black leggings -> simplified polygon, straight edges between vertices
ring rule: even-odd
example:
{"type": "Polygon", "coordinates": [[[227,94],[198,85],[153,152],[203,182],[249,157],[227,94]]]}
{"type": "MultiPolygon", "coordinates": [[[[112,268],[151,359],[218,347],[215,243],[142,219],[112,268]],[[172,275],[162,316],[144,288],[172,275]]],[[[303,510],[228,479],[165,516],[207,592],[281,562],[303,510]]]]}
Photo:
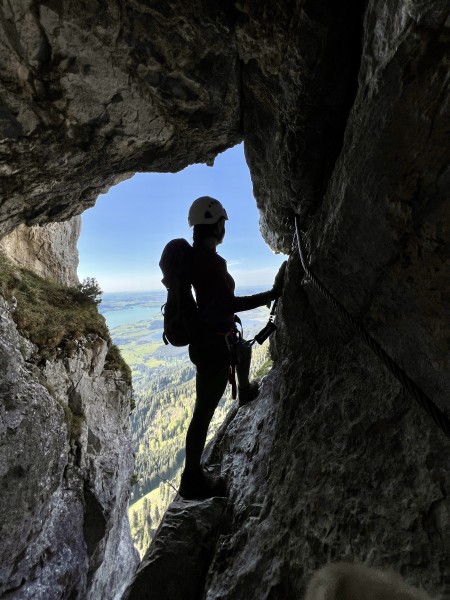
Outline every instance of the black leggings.
{"type": "Polygon", "coordinates": [[[202,453],[205,445],[208,428],[215,410],[223,395],[228,381],[229,368],[228,366],[218,371],[206,373],[197,373],[196,378],[196,401],[193,416],[187,432],[186,441],[186,457],[185,468],[188,470],[195,470],[199,468],[202,453]]]}

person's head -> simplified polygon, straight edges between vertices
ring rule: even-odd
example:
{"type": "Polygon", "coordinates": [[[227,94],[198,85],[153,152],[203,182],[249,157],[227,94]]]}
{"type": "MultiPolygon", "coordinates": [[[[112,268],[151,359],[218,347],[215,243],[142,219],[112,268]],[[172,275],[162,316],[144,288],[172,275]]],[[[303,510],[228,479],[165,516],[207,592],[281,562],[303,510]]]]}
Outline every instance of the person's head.
{"type": "Polygon", "coordinates": [[[193,228],[193,239],[195,243],[209,238],[215,239],[219,244],[223,241],[225,233],[225,222],[228,218],[226,211],[219,201],[208,196],[203,196],[195,200],[191,206],[189,211],[188,220],[189,225],[193,228]]]}

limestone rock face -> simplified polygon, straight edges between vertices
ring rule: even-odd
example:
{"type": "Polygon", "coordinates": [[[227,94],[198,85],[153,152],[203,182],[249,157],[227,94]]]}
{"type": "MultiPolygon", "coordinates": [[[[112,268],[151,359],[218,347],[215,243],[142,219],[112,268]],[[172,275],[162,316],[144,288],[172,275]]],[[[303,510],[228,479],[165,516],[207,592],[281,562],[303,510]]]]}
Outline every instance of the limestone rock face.
{"type": "Polygon", "coordinates": [[[183,2],[147,2],[136,0],[42,2],[37,0],[24,0],[3,5],[0,14],[0,78],[2,82],[0,129],[0,162],[1,184],[0,233],[8,232],[24,221],[28,225],[66,219],[93,205],[99,193],[137,171],[177,171],[191,163],[213,159],[218,152],[240,141],[240,71],[229,11],[223,3],[183,2]]]}
{"type": "Polygon", "coordinates": [[[112,598],[124,588],[136,565],[137,556],[132,544],[126,510],[129,492],[129,484],[134,462],[128,434],[128,421],[130,389],[117,372],[105,370],[106,342],[97,336],[80,340],[71,357],[42,361],[37,347],[19,334],[11,317],[11,307],[2,299],[0,303],[0,408],[0,472],[2,495],[2,508],[0,518],[0,593],[2,597],[16,599],[112,598]]]}
{"type": "MultiPolygon", "coordinates": [[[[275,363],[259,401],[238,411],[213,460],[222,459],[223,472],[228,475],[234,523],[221,539],[205,588],[205,598],[243,599],[251,595],[263,599],[301,598],[311,572],[328,561],[347,559],[393,568],[438,598],[449,599],[448,573],[450,521],[449,484],[450,450],[449,441],[375,356],[358,338],[303,274],[296,250],[288,265],[285,292],[279,307],[278,330],[271,345],[275,363]]],[[[444,313],[449,284],[444,274],[450,256],[445,234],[450,220],[446,200],[449,172],[448,134],[444,125],[446,88],[444,46],[450,36],[443,3],[387,2],[369,1],[361,24],[361,63],[355,74],[354,98],[344,121],[334,164],[326,171],[327,140],[311,132],[316,147],[305,144],[308,123],[295,125],[292,111],[272,109],[279,122],[264,128],[264,108],[257,101],[265,92],[275,100],[278,92],[264,87],[267,52],[255,58],[260,74],[246,83],[254,89],[248,110],[255,125],[246,148],[268,239],[290,248],[293,212],[300,214],[313,270],[432,399],[449,415],[450,360],[444,313]],[[320,147],[325,152],[319,176],[307,167],[320,147]],[[292,189],[296,179],[301,188],[292,189]]],[[[302,108],[300,101],[322,89],[315,78],[301,86],[305,70],[298,65],[297,118],[327,107],[313,101],[302,108]]],[[[287,39],[307,39],[313,21],[304,19],[287,39]]],[[[280,102],[295,101],[292,86],[280,91],[280,102]]],[[[330,117],[336,104],[331,100],[330,117]]]]}
{"type": "Polygon", "coordinates": [[[42,277],[52,279],[64,285],[71,286],[77,286],[79,282],[77,274],[78,260],[77,244],[81,227],[81,217],[75,217],[68,221],[61,223],[52,223],[47,225],[30,227],[21,225],[0,240],[0,248],[4,250],[7,256],[17,264],[28,269],[42,277]]]}
{"type": "MultiPolygon", "coordinates": [[[[299,214],[312,269],[443,411],[449,414],[448,280],[445,275],[449,260],[447,191],[449,186],[447,50],[449,38],[448,3],[443,0],[370,0],[366,3],[302,0],[273,2],[246,0],[236,3],[118,0],[111,3],[25,0],[2,7],[0,150],[1,186],[0,229],[7,233],[23,222],[29,225],[72,217],[94,202],[99,192],[135,171],[174,171],[194,161],[210,162],[216,153],[243,139],[265,238],[274,247],[291,253],[295,216],[299,214]]],[[[266,380],[259,400],[240,409],[208,457],[227,476],[229,491],[227,518],[219,535],[200,598],[281,600],[301,598],[310,574],[329,560],[355,560],[393,569],[441,600],[450,599],[450,516],[450,442],[305,277],[295,248],[289,261],[284,294],[278,308],[278,329],[272,341],[274,368],[266,380]]],[[[18,468],[11,455],[2,469],[18,474],[29,471],[30,483],[7,524],[17,528],[6,539],[5,557],[17,556],[17,579],[11,562],[7,575],[18,585],[27,550],[15,547],[19,518],[33,545],[39,538],[29,514],[58,504],[61,494],[73,492],[55,483],[65,455],[65,435],[35,432],[38,454],[50,453],[43,472],[18,468]],[[36,481],[44,481],[41,496],[34,491],[36,481]]],[[[79,558],[85,545],[89,569],[77,572],[77,589],[99,590],[107,580],[109,545],[98,544],[103,514],[118,501],[111,495],[96,503],[99,480],[94,477],[73,502],[70,518],[76,522],[85,506],[91,516],[82,539],[71,525],[46,548],[67,544],[79,558]]],[[[44,410],[48,424],[56,423],[59,414],[36,377],[24,380],[17,365],[4,397],[5,406],[39,394],[43,401],[26,403],[27,410],[44,410]],[[19,396],[11,386],[20,381],[19,396]]],[[[34,585],[59,571],[48,566],[59,552],[43,554],[34,585]]],[[[94,453],[98,431],[94,428],[85,441],[94,453]]],[[[11,413],[18,439],[28,431],[11,413]]],[[[6,365],[16,356],[9,341],[4,348],[6,365]]],[[[65,374],[55,365],[50,372],[59,383],[65,374]]]]}

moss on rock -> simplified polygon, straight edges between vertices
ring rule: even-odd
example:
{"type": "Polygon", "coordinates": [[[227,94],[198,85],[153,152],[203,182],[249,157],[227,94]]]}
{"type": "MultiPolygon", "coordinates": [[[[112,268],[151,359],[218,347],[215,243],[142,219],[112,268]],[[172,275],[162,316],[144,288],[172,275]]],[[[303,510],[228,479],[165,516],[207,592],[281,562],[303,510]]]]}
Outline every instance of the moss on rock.
{"type": "Polygon", "coordinates": [[[104,318],[98,311],[98,300],[75,287],[67,287],[52,280],[43,278],[26,269],[16,266],[0,250],[0,292],[10,304],[16,305],[12,315],[20,333],[39,347],[41,357],[50,359],[59,348],[65,355],[71,356],[77,347],[75,341],[89,334],[95,334],[106,340],[109,348],[105,363],[105,369],[121,371],[125,381],[131,384],[131,371],[121,355],[119,349],[111,342],[109,332],[104,318]]]}

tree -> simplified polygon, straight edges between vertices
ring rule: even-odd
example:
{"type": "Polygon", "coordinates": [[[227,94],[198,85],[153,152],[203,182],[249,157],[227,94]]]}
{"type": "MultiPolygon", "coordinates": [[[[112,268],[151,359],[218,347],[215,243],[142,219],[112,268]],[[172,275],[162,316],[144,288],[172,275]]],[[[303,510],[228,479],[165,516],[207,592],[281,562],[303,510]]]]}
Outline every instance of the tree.
{"type": "Polygon", "coordinates": [[[84,279],[82,283],[78,285],[78,289],[82,295],[97,305],[101,303],[101,296],[103,292],[95,278],[88,277],[84,279]]]}
{"type": "Polygon", "coordinates": [[[161,519],[161,518],[160,512],[158,506],[155,506],[155,520],[159,523],[161,519]]]}

